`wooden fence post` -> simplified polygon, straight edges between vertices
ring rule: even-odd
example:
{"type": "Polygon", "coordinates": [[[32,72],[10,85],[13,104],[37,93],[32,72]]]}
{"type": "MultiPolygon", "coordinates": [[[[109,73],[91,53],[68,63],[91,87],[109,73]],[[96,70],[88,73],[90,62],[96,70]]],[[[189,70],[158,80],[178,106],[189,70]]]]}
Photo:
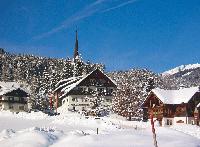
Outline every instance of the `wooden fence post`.
{"type": "Polygon", "coordinates": [[[51,94],[49,98],[50,110],[52,110],[52,96],[51,94]]]}
{"type": "Polygon", "coordinates": [[[58,93],[57,91],[55,95],[56,97],[56,114],[57,114],[58,102],[58,93]]]}
{"type": "Polygon", "coordinates": [[[154,146],[157,147],[158,147],[157,143],[155,130],[153,116],[153,112],[152,110],[150,116],[152,129],[153,136],[154,146]]]}

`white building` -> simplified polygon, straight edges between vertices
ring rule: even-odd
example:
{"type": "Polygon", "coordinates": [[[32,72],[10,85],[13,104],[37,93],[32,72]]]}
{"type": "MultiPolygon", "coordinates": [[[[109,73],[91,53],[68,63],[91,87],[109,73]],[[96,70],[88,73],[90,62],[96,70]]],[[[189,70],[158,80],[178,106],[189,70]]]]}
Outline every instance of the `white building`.
{"type": "Polygon", "coordinates": [[[12,112],[28,111],[28,96],[29,96],[28,92],[25,91],[18,83],[14,82],[0,82],[0,110],[10,110],[12,112]]]}
{"type": "Polygon", "coordinates": [[[94,101],[91,100],[98,98],[97,97],[102,100],[101,105],[105,106],[105,108],[111,107],[112,100],[113,96],[113,91],[116,87],[116,84],[106,75],[101,71],[97,69],[85,76],[73,77],[59,81],[56,86],[55,93],[55,97],[58,98],[57,105],[60,106],[65,107],[67,110],[72,111],[82,111],[92,109],[94,106],[94,101]]]}

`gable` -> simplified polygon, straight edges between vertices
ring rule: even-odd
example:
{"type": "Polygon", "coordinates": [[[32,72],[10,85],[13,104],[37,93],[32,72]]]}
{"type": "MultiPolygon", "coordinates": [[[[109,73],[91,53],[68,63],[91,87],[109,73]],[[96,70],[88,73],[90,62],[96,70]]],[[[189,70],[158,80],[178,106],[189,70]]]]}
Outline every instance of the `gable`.
{"type": "Polygon", "coordinates": [[[155,93],[151,91],[146,99],[143,103],[142,106],[143,108],[148,107],[150,107],[151,104],[149,103],[153,103],[157,105],[163,104],[163,101],[162,101],[157,97],[155,93]]]}
{"type": "MultiPolygon", "coordinates": [[[[194,107],[198,107],[197,106],[200,102],[200,92],[196,92],[193,96],[189,101],[188,103],[195,105],[194,106],[194,107]]],[[[199,106],[200,106],[200,105],[199,104],[199,106]]]]}
{"type": "Polygon", "coordinates": [[[80,86],[99,86],[112,87],[116,87],[116,84],[106,75],[98,69],[97,69],[90,74],[77,85],[80,86]]]}
{"type": "Polygon", "coordinates": [[[73,77],[66,79],[62,80],[56,84],[57,88],[53,91],[56,92],[62,93],[60,97],[61,98],[65,96],[72,90],[78,87],[79,86],[86,86],[105,87],[109,87],[116,88],[117,86],[113,80],[111,79],[106,75],[98,69],[96,69],[89,74],[83,77],[84,76],[77,77],[73,77]]]}
{"type": "Polygon", "coordinates": [[[5,96],[10,96],[23,97],[28,97],[28,93],[23,90],[19,88],[17,89],[16,89],[6,93],[5,96]]]}

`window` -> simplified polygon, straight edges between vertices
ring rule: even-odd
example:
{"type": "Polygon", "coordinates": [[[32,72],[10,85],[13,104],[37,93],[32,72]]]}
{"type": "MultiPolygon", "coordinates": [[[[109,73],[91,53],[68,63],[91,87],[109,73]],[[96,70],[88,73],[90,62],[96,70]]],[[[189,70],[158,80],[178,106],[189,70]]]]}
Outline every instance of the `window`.
{"type": "Polygon", "coordinates": [[[10,101],[14,101],[14,97],[9,97],[8,100],[10,101]]]}
{"type": "Polygon", "coordinates": [[[100,83],[104,84],[105,83],[106,83],[105,79],[100,79],[100,83]]]}
{"type": "Polygon", "coordinates": [[[72,111],[76,111],[76,109],[74,105],[72,109],[74,110],[72,111]]]}
{"type": "Polygon", "coordinates": [[[170,125],[172,125],[172,120],[170,120],[170,125]]]}
{"type": "Polygon", "coordinates": [[[72,98],[72,101],[75,101],[75,98],[72,98]]]}
{"type": "Polygon", "coordinates": [[[84,91],[87,92],[88,92],[88,87],[84,88],[84,91]]]}
{"type": "Polygon", "coordinates": [[[19,110],[24,110],[24,106],[19,106],[19,110]]]}
{"type": "Polygon", "coordinates": [[[167,125],[169,125],[169,119],[167,119],[167,125]]]}
{"type": "Polygon", "coordinates": [[[15,97],[14,99],[15,101],[19,101],[19,97],[15,97]]]}
{"type": "Polygon", "coordinates": [[[104,88],[98,88],[98,90],[97,88],[98,92],[102,93],[103,91],[104,93],[104,88]]]}
{"type": "Polygon", "coordinates": [[[113,93],[113,89],[112,88],[108,88],[107,90],[109,94],[112,94],[113,93]]]}
{"type": "Polygon", "coordinates": [[[167,125],[172,125],[172,120],[168,119],[167,120],[167,125]]]}
{"type": "Polygon", "coordinates": [[[194,120],[192,120],[191,123],[193,126],[195,124],[194,120]]]}
{"type": "Polygon", "coordinates": [[[95,79],[90,79],[90,83],[91,85],[95,85],[95,79]]]}
{"type": "Polygon", "coordinates": [[[110,99],[106,99],[106,102],[112,102],[112,100],[110,99]]]}
{"type": "Polygon", "coordinates": [[[13,109],[13,105],[9,105],[9,109],[13,109]]]}

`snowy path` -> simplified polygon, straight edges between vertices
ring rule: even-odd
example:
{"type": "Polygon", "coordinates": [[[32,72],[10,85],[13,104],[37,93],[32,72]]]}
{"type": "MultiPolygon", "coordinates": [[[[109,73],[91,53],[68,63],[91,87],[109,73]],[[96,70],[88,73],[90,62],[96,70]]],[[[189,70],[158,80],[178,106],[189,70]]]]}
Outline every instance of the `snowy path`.
{"type": "MultiPolygon", "coordinates": [[[[86,119],[76,114],[68,114],[64,116],[51,117],[43,116],[44,115],[38,116],[36,113],[36,116],[28,114],[26,115],[4,115],[0,114],[0,146],[3,147],[58,147],[66,146],[73,147],[153,147],[152,135],[150,127],[144,123],[133,122],[129,122],[116,120],[116,122],[120,122],[116,125],[113,124],[114,120],[110,118],[106,118],[102,120],[86,119]],[[119,123],[126,128],[124,129],[120,129],[119,123]],[[99,129],[99,135],[96,134],[96,130],[97,126],[99,129]],[[130,127],[138,125],[137,130],[130,127]]],[[[200,139],[172,129],[170,128],[159,127],[156,128],[158,144],[159,147],[200,147],[200,139]]]]}

